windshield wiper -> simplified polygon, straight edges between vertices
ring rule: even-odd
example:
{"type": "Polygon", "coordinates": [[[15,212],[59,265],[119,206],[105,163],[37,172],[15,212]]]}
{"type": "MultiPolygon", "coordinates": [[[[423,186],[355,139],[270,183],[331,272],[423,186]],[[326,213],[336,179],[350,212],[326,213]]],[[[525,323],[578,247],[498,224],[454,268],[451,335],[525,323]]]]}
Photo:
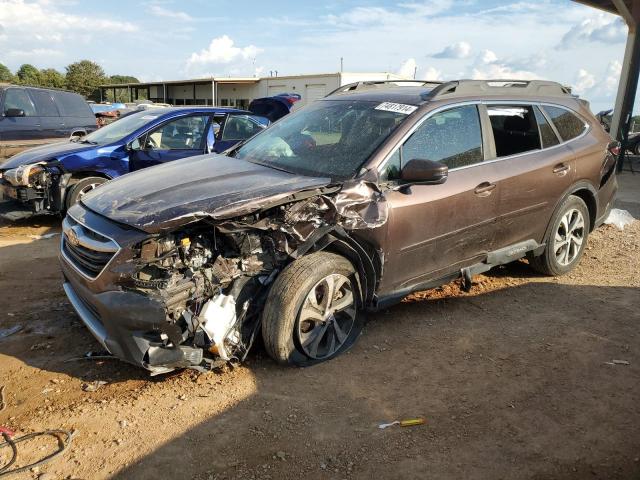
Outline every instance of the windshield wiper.
{"type": "Polygon", "coordinates": [[[83,140],[79,140],[79,143],[89,144],[93,145],[97,145],[99,143],[97,142],[85,139],[81,139],[83,140]]]}

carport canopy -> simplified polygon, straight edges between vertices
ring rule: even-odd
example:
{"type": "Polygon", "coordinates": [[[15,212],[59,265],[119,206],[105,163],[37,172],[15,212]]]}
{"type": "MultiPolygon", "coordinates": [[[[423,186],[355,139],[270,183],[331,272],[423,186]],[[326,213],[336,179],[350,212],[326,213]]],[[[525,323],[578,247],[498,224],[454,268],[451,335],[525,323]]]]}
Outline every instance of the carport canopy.
{"type": "Polygon", "coordinates": [[[628,27],[628,34],[622,67],[610,131],[612,136],[623,143],[627,140],[629,131],[640,71],[640,32],[638,28],[640,21],[640,0],[573,0],[579,3],[621,16],[628,27]]]}

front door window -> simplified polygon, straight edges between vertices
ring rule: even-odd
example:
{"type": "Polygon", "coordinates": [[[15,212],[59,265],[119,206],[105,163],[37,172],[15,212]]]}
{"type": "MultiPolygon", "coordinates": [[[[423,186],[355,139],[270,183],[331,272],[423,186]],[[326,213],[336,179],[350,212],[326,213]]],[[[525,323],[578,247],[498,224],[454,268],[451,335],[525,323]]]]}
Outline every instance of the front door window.
{"type": "Polygon", "coordinates": [[[194,116],[182,117],[162,125],[147,135],[145,148],[151,150],[195,150],[204,149],[205,128],[208,120],[208,116],[203,115],[201,116],[194,116]]]}

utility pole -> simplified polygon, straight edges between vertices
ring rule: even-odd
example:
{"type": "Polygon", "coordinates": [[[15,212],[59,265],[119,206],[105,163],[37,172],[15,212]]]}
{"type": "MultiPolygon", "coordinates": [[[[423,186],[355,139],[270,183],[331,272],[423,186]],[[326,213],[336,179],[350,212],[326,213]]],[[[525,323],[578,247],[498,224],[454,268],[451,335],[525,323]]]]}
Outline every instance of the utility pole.
{"type": "Polygon", "coordinates": [[[342,57],[340,57],[340,72],[342,73],[344,70],[344,58],[342,57]]]}

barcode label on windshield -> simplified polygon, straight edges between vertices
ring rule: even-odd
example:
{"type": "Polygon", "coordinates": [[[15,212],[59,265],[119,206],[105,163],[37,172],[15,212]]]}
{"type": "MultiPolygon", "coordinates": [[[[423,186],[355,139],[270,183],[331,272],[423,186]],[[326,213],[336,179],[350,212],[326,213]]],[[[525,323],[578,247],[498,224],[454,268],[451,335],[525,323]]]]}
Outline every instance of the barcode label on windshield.
{"type": "Polygon", "coordinates": [[[403,114],[408,115],[414,112],[419,107],[415,106],[390,102],[384,102],[375,107],[376,110],[380,110],[403,114]]]}

